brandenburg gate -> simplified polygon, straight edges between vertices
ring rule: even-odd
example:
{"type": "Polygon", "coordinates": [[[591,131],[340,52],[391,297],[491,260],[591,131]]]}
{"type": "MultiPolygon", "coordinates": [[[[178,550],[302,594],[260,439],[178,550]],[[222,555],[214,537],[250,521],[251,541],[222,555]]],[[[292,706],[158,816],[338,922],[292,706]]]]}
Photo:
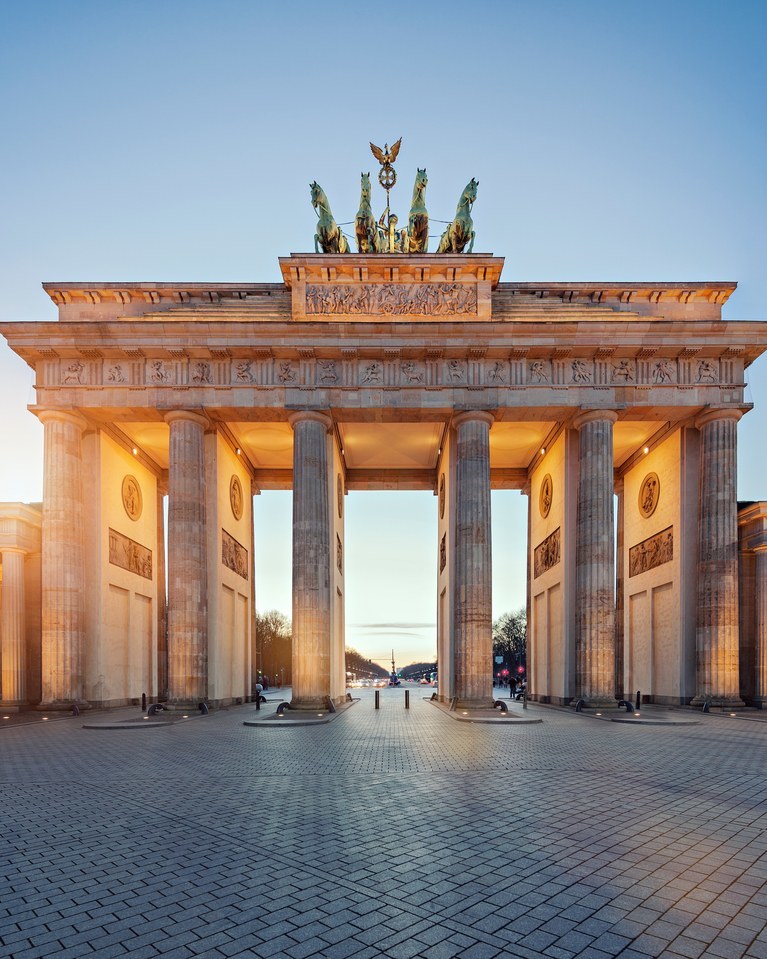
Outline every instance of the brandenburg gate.
{"type": "Polygon", "coordinates": [[[503,259],[485,254],[295,254],[281,259],[281,284],[45,283],[59,311],[58,322],[4,324],[9,345],[36,371],[35,413],[44,424],[45,452],[42,564],[41,702],[45,707],[133,702],[143,692],[180,704],[248,701],[255,684],[253,495],[268,489],[293,489],[293,707],[311,709],[344,699],[344,496],[351,489],[432,489],[438,514],[436,609],[440,699],[467,708],[492,705],[490,490],[518,489],[528,497],[527,563],[530,695],[544,702],[603,705],[636,688],[658,703],[740,702],[736,474],[737,423],[744,413],[744,370],[767,346],[765,324],[721,320],[721,309],[735,283],[500,283],[503,259]]]}

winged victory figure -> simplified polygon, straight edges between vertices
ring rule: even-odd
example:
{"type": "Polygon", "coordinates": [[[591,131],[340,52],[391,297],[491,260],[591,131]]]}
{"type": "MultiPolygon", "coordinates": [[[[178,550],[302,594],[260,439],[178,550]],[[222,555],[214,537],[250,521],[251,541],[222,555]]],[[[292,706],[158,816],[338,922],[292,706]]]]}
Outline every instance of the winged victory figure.
{"type": "Polygon", "coordinates": [[[383,150],[371,142],[370,143],[371,150],[373,154],[383,166],[388,166],[394,163],[400,150],[402,140],[401,136],[393,145],[390,151],[387,142],[383,150]]]}

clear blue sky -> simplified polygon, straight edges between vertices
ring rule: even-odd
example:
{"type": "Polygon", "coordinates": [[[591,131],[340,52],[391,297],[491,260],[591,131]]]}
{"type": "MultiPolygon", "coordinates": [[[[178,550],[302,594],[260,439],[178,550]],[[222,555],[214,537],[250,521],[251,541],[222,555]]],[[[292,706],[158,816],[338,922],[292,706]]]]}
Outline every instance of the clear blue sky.
{"type": "MultiPolygon", "coordinates": [[[[2,203],[0,210],[0,319],[52,319],[55,309],[39,287],[43,280],[278,281],[277,255],[311,249],[314,222],[307,185],[316,178],[326,190],[338,221],[352,218],[359,200],[359,173],[375,166],[366,143],[403,138],[394,208],[406,211],[415,166],[428,167],[431,217],[451,217],[460,191],[472,175],[481,181],[474,213],[478,249],[507,257],[503,280],[738,280],[739,289],[725,309],[726,318],[767,319],[763,290],[767,217],[767,4],[740,0],[630,3],[536,0],[517,2],[264,3],[253,0],[124,0],[120,3],[5,1],[0,6],[0,79],[2,203]]],[[[423,493],[349,496],[347,560],[360,557],[349,574],[347,605],[350,641],[374,655],[411,641],[416,624],[433,624],[436,534],[431,501],[423,493]],[[378,570],[364,566],[373,541],[378,570]],[[411,566],[397,561],[404,540],[411,566]]],[[[32,376],[0,339],[0,389],[6,455],[0,467],[0,501],[41,498],[41,430],[24,408],[32,399],[32,376]]],[[[761,359],[748,373],[755,410],[740,423],[739,497],[767,499],[767,361],[761,359]]],[[[495,496],[496,614],[523,604],[525,590],[515,558],[524,539],[524,500],[512,493],[495,496]]],[[[259,607],[289,607],[289,571],[278,569],[290,523],[284,497],[274,494],[259,505],[260,540],[259,607]]],[[[433,625],[421,628],[412,656],[433,654],[433,625]]]]}

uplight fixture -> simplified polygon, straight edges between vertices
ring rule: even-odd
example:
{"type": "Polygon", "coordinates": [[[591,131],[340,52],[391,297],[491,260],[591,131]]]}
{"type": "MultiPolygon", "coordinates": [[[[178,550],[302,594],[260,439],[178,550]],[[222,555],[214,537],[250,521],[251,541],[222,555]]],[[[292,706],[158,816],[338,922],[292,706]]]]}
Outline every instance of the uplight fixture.
{"type": "Polygon", "coordinates": [[[646,446],[643,448],[643,452],[646,456],[648,454],[650,450],[648,446],[646,446]]]}
{"type": "Polygon", "coordinates": [[[135,457],[136,456],[138,455],[138,451],[137,447],[134,446],[132,449],[132,453],[135,457]]]}

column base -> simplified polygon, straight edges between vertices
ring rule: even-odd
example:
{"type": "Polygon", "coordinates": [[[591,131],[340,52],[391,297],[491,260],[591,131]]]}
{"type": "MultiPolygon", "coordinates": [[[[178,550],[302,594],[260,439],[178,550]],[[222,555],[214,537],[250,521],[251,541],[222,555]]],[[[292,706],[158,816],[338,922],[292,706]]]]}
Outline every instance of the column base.
{"type": "Polygon", "coordinates": [[[614,697],[593,697],[589,698],[576,696],[569,704],[575,706],[579,700],[582,700],[585,708],[611,709],[618,709],[618,700],[614,697]]]}
{"type": "Polygon", "coordinates": [[[456,697],[452,700],[447,700],[453,710],[492,710],[496,707],[494,705],[496,700],[493,698],[469,699],[461,699],[456,697]]]}
{"type": "Polygon", "coordinates": [[[1,710],[7,713],[18,713],[28,708],[28,704],[16,702],[4,702],[0,701],[0,710],[1,710]]]}
{"type": "Polygon", "coordinates": [[[734,708],[743,708],[746,704],[738,697],[695,696],[690,703],[691,706],[702,706],[707,702],[711,707],[734,708]]]}
{"type": "Polygon", "coordinates": [[[60,701],[49,703],[40,703],[33,706],[32,709],[39,712],[62,712],[71,711],[75,706],[80,710],[88,710],[92,708],[92,703],[82,700],[72,700],[70,701],[60,701]]]}
{"type": "Polygon", "coordinates": [[[293,698],[290,702],[290,709],[296,711],[310,711],[314,712],[323,711],[327,711],[329,707],[328,704],[331,701],[329,696],[320,698],[293,698]]]}

